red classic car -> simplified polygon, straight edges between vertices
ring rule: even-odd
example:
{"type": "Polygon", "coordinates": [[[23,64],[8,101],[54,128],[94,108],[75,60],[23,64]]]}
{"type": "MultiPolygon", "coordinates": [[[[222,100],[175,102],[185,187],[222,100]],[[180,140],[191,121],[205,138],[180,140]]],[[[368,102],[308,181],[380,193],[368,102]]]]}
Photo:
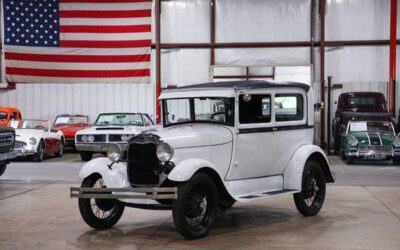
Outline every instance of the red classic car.
{"type": "Polygon", "coordinates": [[[59,130],[60,130],[64,133],[66,146],[74,147],[75,145],[75,135],[77,131],[87,128],[91,126],[89,122],[89,117],[85,115],[74,115],[64,114],[56,117],[52,129],[59,130]]]}

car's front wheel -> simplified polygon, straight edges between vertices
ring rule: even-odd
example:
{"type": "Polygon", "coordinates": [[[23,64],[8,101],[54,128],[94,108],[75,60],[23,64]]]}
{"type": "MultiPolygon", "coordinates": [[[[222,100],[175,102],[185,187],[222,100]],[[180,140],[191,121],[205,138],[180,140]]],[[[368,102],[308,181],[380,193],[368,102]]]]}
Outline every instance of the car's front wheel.
{"type": "MultiPolygon", "coordinates": [[[[124,209],[124,205],[115,199],[111,199],[79,198],[79,207],[80,213],[84,221],[90,226],[96,229],[106,229],[110,228],[116,224],[122,216],[124,209]]],[[[107,186],[104,185],[103,178],[99,175],[91,175],[82,181],[81,187],[103,188],[107,186]]]]}
{"type": "Polygon", "coordinates": [[[6,169],[6,165],[8,164],[5,163],[1,163],[0,166],[0,175],[1,177],[4,173],[6,169]]]}
{"type": "Polygon", "coordinates": [[[178,232],[186,239],[195,239],[204,237],[208,234],[214,222],[218,209],[218,196],[216,187],[212,179],[206,174],[200,173],[195,175],[187,182],[179,186],[178,187],[178,199],[173,201],[172,213],[175,226],[178,232]]]}
{"type": "Polygon", "coordinates": [[[298,210],[302,215],[307,216],[312,216],[317,214],[320,210],[324,202],[325,197],[326,185],[325,177],[322,169],[319,163],[314,161],[310,161],[306,163],[303,171],[302,182],[302,188],[301,192],[294,194],[294,198],[295,204],[298,210]]]}
{"type": "Polygon", "coordinates": [[[37,151],[33,156],[33,160],[36,162],[41,162],[43,160],[44,154],[44,144],[42,140],[39,143],[37,150],[37,151]]]}
{"type": "Polygon", "coordinates": [[[62,157],[64,150],[64,142],[62,139],[59,143],[58,152],[56,153],[56,157],[62,157]]]}
{"type": "Polygon", "coordinates": [[[80,152],[80,156],[82,161],[90,161],[93,157],[93,152],[80,152]]]}

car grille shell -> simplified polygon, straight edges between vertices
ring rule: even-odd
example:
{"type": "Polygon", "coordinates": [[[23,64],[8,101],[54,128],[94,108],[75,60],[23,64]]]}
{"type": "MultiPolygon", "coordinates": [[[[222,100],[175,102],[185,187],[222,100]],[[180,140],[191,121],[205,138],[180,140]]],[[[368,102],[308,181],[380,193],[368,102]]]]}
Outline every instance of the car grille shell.
{"type": "Polygon", "coordinates": [[[7,153],[12,151],[14,147],[15,134],[11,132],[9,133],[1,133],[0,136],[0,153],[7,153]]]}
{"type": "Polygon", "coordinates": [[[364,145],[360,145],[358,149],[360,153],[367,153],[371,151],[374,151],[376,153],[385,153],[393,151],[391,146],[379,145],[380,146],[376,145],[368,146],[364,145]]]}

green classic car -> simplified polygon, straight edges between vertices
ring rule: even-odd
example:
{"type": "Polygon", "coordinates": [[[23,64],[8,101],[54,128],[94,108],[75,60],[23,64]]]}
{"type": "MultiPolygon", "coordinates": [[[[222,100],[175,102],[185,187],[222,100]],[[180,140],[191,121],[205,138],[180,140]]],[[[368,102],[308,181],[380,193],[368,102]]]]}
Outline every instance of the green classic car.
{"type": "Polygon", "coordinates": [[[340,152],[342,159],[347,161],[348,164],[353,164],[355,159],[387,160],[393,159],[393,165],[400,165],[400,134],[396,136],[393,124],[389,121],[349,121],[347,127],[346,131],[342,136],[342,145],[340,152]]]}

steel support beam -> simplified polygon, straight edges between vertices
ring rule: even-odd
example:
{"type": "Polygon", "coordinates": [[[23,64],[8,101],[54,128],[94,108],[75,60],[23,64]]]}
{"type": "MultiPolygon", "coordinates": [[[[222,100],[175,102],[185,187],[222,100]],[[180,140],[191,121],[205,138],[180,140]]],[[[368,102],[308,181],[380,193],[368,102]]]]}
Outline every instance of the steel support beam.
{"type": "Polygon", "coordinates": [[[390,48],[389,71],[389,80],[388,91],[389,95],[388,96],[389,112],[392,112],[395,116],[395,101],[396,95],[395,91],[396,75],[396,39],[397,33],[396,35],[397,29],[397,0],[391,0],[390,21],[390,48]]]}
{"type": "Polygon", "coordinates": [[[156,114],[156,123],[160,123],[161,119],[161,109],[159,101],[159,97],[161,93],[161,32],[160,28],[161,20],[160,22],[161,16],[160,18],[161,12],[161,0],[155,0],[155,27],[156,39],[155,43],[156,55],[155,61],[156,60],[155,70],[156,78],[156,96],[155,100],[156,114]]]}
{"type": "MultiPolygon", "coordinates": [[[[325,49],[325,0],[320,0],[319,4],[320,10],[319,8],[320,22],[320,102],[325,104],[325,49]]],[[[327,105],[322,105],[320,115],[320,131],[321,137],[320,146],[323,147],[325,143],[325,106],[327,105]]]]}

